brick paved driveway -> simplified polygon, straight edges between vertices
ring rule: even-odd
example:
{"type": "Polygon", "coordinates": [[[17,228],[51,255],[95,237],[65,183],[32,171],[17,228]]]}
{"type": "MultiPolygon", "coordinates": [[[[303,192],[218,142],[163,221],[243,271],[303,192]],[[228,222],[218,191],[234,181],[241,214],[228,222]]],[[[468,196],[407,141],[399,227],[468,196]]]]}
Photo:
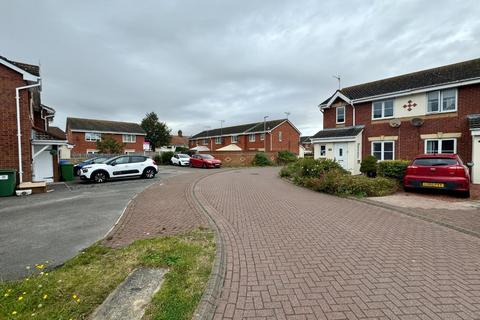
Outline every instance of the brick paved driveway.
{"type": "Polygon", "coordinates": [[[480,239],[444,227],[367,204],[317,193],[291,185],[277,178],[277,168],[228,171],[209,176],[198,182],[195,190],[198,200],[207,208],[218,225],[226,243],[227,267],[224,286],[216,312],[216,318],[303,319],[480,319],[480,239]]]}

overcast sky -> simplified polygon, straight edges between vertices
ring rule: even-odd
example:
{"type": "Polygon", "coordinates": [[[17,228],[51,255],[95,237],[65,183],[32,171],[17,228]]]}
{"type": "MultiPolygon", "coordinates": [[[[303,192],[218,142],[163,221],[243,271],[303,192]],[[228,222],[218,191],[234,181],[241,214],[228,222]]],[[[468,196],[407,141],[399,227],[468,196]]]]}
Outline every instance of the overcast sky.
{"type": "Polygon", "coordinates": [[[226,120],[224,126],[261,121],[266,114],[272,119],[285,118],[284,112],[291,112],[290,118],[303,134],[312,134],[322,128],[322,117],[316,106],[337,88],[337,80],[331,76],[340,73],[343,87],[418,70],[480,57],[480,7],[478,0],[464,1],[329,1],[229,0],[97,1],[39,1],[3,0],[0,22],[1,54],[11,59],[35,64],[40,61],[43,81],[42,102],[55,108],[57,112],[54,124],[64,128],[66,116],[138,122],[148,111],[155,111],[175,132],[181,128],[185,134],[194,134],[208,127],[219,127],[221,118],[226,120]]]}

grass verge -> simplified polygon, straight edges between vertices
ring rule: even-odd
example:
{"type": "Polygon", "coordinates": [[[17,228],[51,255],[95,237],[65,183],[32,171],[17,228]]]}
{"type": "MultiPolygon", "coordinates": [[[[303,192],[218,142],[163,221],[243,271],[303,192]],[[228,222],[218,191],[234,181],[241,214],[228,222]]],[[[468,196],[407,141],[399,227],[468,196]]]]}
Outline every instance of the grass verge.
{"type": "Polygon", "coordinates": [[[96,243],[57,269],[48,272],[46,266],[48,262],[34,266],[31,277],[20,280],[0,283],[0,319],[85,319],[126,277],[131,271],[140,266],[169,268],[160,291],[155,295],[145,314],[144,319],[190,319],[206,286],[215,256],[215,244],[213,232],[209,230],[197,230],[183,235],[136,241],[125,248],[113,249],[96,243]]]}

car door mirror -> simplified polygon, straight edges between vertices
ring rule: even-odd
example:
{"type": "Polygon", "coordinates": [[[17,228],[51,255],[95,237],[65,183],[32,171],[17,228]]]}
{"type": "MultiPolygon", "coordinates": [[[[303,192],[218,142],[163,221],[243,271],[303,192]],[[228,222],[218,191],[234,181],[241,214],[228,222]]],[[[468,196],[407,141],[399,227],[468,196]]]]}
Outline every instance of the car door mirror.
{"type": "Polygon", "coordinates": [[[110,164],[111,166],[115,166],[117,164],[115,162],[111,162],[110,164]]]}
{"type": "Polygon", "coordinates": [[[467,165],[467,167],[471,168],[472,166],[473,168],[474,164],[473,162],[469,162],[465,165],[467,165]]]}

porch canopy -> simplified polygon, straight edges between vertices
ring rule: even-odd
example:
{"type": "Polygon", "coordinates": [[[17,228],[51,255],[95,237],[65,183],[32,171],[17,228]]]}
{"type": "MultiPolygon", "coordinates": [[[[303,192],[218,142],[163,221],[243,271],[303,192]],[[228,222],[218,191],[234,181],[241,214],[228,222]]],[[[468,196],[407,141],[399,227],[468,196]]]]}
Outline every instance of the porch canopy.
{"type": "Polygon", "coordinates": [[[204,146],[197,146],[195,147],[190,149],[191,151],[195,151],[199,152],[204,151],[210,151],[210,149],[208,147],[204,146]]]}
{"type": "Polygon", "coordinates": [[[312,143],[319,142],[324,142],[347,141],[354,141],[358,135],[363,131],[364,127],[363,125],[357,125],[359,126],[354,126],[338,128],[332,128],[324,129],[318,132],[313,136],[310,139],[312,143]]]}
{"type": "Polygon", "coordinates": [[[230,144],[226,146],[218,149],[215,151],[242,151],[242,149],[238,146],[235,144],[230,144]]]}

